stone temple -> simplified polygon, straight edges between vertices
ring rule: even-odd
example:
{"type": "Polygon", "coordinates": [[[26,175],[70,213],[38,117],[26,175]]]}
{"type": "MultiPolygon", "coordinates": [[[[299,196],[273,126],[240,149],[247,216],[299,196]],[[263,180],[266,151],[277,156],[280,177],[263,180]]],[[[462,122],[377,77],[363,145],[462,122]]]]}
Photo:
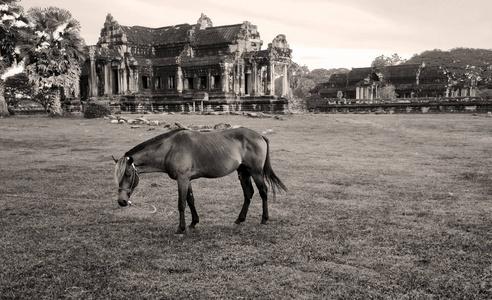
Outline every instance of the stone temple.
{"type": "Polygon", "coordinates": [[[107,102],[125,111],[133,111],[138,108],[159,111],[198,111],[202,110],[225,111],[257,110],[262,111],[282,111],[286,109],[291,93],[291,50],[284,34],[279,34],[262,50],[262,41],[256,26],[246,21],[239,24],[220,26],[214,26],[210,18],[202,14],[196,24],[182,24],[156,28],[121,25],[108,13],[97,44],[88,47],[89,58],[83,68],[80,84],[80,98],[92,101],[107,102]]]}

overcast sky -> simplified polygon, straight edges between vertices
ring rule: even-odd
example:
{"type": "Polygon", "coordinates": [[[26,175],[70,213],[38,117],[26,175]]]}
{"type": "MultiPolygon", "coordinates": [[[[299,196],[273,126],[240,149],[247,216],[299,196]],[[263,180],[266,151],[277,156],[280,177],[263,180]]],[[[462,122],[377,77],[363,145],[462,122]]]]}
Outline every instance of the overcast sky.
{"type": "Polygon", "coordinates": [[[368,67],[374,58],[382,54],[389,56],[393,53],[397,53],[403,58],[409,58],[414,54],[433,49],[448,50],[457,47],[479,48],[492,49],[492,0],[240,0],[180,0],[176,1],[162,0],[22,0],[18,3],[25,8],[53,6],[69,10],[74,18],[81,22],[81,34],[88,45],[96,44],[107,14],[110,13],[119,24],[130,26],[139,25],[153,28],[186,23],[195,24],[202,13],[208,16],[215,26],[236,24],[248,21],[257,26],[265,49],[270,42],[279,34],[285,34],[288,42],[293,50],[293,60],[301,65],[307,65],[310,70],[318,68],[339,68],[368,67]]]}

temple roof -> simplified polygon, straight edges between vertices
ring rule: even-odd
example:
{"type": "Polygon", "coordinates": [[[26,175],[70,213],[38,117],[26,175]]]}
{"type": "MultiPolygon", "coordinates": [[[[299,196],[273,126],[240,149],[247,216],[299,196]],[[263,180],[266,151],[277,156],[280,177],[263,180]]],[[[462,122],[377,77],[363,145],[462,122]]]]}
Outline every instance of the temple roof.
{"type": "Polygon", "coordinates": [[[347,78],[347,73],[336,73],[331,75],[328,82],[332,84],[346,84],[347,78]]]}
{"type": "Polygon", "coordinates": [[[230,44],[236,39],[238,34],[242,28],[242,24],[238,24],[234,25],[230,25],[214,27],[209,27],[205,29],[201,30],[196,30],[195,35],[196,33],[196,44],[201,45],[221,44],[226,43],[230,44]]]}
{"type": "Polygon", "coordinates": [[[369,76],[372,72],[373,74],[373,70],[371,67],[368,67],[364,68],[354,68],[350,71],[348,72],[347,77],[348,80],[362,80],[369,76]]]}
{"type": "Polygon", "coordinates": [[[388,66],[384,68],[385,75],[389,77],[390,79],[393,78],[401,78],[405,77],[406,78],[410,77],[415,78],[421,65],[419,64],[413,64],[411,65],[406,65],[388,66]]]}
{"type": "Polygon", "coordinates": [[[155,45],[169,44],[184,43],[188,42],[189,30],[191,30],[192,26],[188,24],[182,24],[178,25],[170,26],[158,28],[151,28],[140,26],[121,26],[122,30],[126,34],[128,42],[136,44],[155,45]]]}
{"type": "Polygon", "coordinates": [[[242,24],[229,25],[214,27],[210,27],[203,29],[199,29],[193,25],[185,24],[156,28],[152,28],[140,26],[120,26],[127,38],[127,41],[134,44],[153,45],[160,45],[184,43],[189,42],[190,32],[194,31],[195,37],[195,43],[198,45],[229,44],[234,42],[242,28],[242,24]]]}
{"type": "Polygon", "coordinates": [[[425,66],[427,67],[423,67],[422,70],[420,74],[420,78],[447,78],[447,76],[442,68],[437,66],[425,66]]]}

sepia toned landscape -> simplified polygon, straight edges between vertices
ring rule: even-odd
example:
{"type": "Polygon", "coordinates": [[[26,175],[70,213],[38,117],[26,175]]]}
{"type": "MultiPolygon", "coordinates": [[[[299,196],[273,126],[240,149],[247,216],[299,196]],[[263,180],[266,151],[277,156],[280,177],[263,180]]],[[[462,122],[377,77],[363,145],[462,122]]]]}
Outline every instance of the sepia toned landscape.
{"type": "Polygon", "coordinates": [[[0,300],[7,299],[471,299],[492,299],[492,64],[490,3],[486,1],[325,1],[183,1],[176,3],[153,0],[124,1],[0,0],[0,243],[0,300]],[[249,210],[250,177],[257,183],[249,210]],[[266,190],[262,179],[283,191],[266,190]],[[147,173],[165,169],[169,173],[147,173]]]}
{"type": "MultiPolygon", "coordinates": [[[[253,118],[246,115],[205,115],[161,114],[143,116],[157,125],[112,124],[108,119],[54,118],[43,116],[0,118],[0,153],[3,159],[0,175],[0,294],[2,299],[424,299],[489,299],[492,295],[492,238],[490,228],[492,221],[492,155],[491,119],[482,114],[394,114],[390,115],[322,114],[283,115],[279,118],[253,118]],[[175,235],[178,219],[176,183],[163,174],[143,174],[132,198],[133,206],[121,209],[116,201],[117,192],[112,155],[118,158],[135,145],[164,132],[176,122],[186,127],[222,124],[249,127],[269,137],[272,167],[290,191],[269,197],[270,220],[268,225],[261,225],[261,200],[256,190],[246,222],[240,225],[233,224],[244,201],[236,173],[219,179],[200,179],[192,182],[200,223],[184,235],[175,235]]],[[[187,220],[192,220],[187,207],[187,220]]]]}

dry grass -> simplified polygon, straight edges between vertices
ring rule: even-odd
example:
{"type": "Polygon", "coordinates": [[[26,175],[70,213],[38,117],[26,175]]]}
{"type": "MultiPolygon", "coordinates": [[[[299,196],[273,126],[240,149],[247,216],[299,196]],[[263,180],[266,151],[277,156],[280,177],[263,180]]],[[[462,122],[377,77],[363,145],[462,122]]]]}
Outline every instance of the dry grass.
{"type": "Polygon", "coordinates": [[[255,193],[247,221],[239,226],[233,224],[242,204],[242,192],[235,174],[217,180],[201,179],[193,183],[201,224],[183,236],[173,235],[178,223],[176,184],[163,174],[143,175],[133,199],[137,206],[124,209],[117,206],[111,155],[119,156],[138,143],[165,131],[162,126],[151,132],[145,127],[133,130],[127,125],[111,125],[107,120],[57,119],[38,117],[0,119],[0,154],[3,160],[0,176],[0,298],[5,299],[319,299],[489,299],[492,295],[492,120],[483,116],[457,115],[290,115],[285,120],[254,119],[238,116],[159,115],[151,117],[171,123],[213,125],[221,122],[246,126],[259,131],[271,129],[276,133],[270,135],[273,169],[291,190],[270,201],[270,224],[261,226],[261,201],[255,193]],[[158,211],[151,215],[152,204],[158,211]]]}

